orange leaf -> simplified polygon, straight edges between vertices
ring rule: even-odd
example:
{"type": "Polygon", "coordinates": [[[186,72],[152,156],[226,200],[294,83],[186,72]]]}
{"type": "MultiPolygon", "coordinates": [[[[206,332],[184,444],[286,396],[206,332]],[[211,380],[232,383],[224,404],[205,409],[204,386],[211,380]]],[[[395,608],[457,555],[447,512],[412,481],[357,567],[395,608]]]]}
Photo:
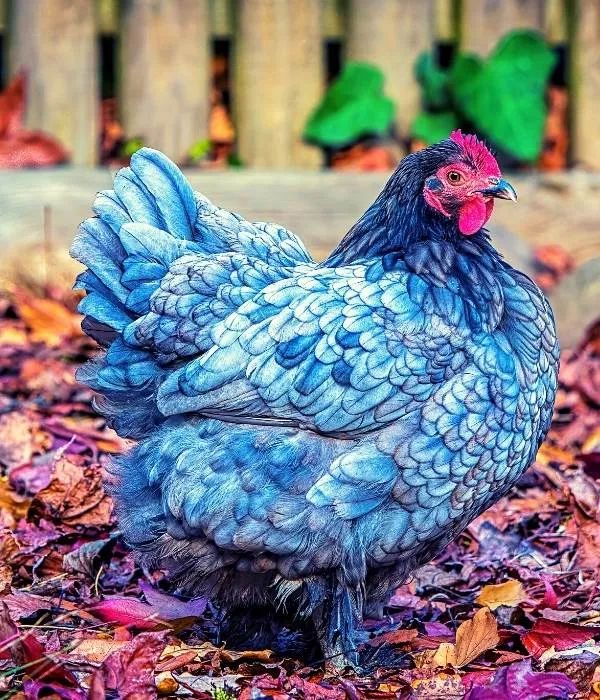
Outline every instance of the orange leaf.
{"type": "Polygon", "coordinates": [[[31,332],[31,341],[40,342],[52,347],[58,346],[66,339],[82,335],[80,324],[80,316],[74,313],[57,301],[50,299],[41,299],[27,296],[20,293],[16,300],[17,312],[31,332]]]}
{"type": "Polygon", "coordinates": [[[471,662],[484,652],[495,647],[500,642],[496,620],[488,608],[484,607],[478,610],[472,619],[464,622],[458,627],[456,637],[456,666],[461,667],[471,662]]]}
{"type": "Polygon", "coordinates": [[[483,606],[487,606],[491,611],[501,606],[515,607],[525,600],[526,595],[522,585],[519,581],[511,579],[499,584],[484,586],[475,601],[483,606]]]}
{"type": "Polygon", "coordinates": [[[454,644],[446,642],[444,642],[439,645],[432,658],[432,665],[435,667],[457,666],[456,648],[454,644]]]}

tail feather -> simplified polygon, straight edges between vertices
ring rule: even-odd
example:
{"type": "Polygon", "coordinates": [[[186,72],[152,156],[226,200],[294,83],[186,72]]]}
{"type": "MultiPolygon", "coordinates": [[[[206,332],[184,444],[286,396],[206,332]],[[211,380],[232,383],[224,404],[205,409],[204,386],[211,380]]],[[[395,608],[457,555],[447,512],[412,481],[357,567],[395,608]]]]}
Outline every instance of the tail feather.
{"type": "MultiPolygon", "coordinates": [[[[197,210],[195,195],[188,181],[178,167],[161,153],[151,149],[141,149],[131,158],[131,169],[148,190],[149,196],[146,201],[153,206],[161,228],[177,238],[192,240],[197,210]]],[[[143,221],[137,217],[135,221],[143,221]]]]}
{"type": "Polygon", "coordinates": [[[98,193],[93,208],[96,217],[83,221],[70,253],[88,269],[77,278],[76,286],[88,293],[80,305],[84,330],[106,348],[106,352],[82,369],[78,377],[100,393],[99,409],[123,436],[142,437],[163,419],[156,406],[156,394],[167,373],[187,357],[202,353],[209,345],[211,327],[261,286],[280,278],[286,267],[310,261],[310,257],[299,240],[283,228],[267,224],[252,224],[237,215],[217,207],[195,192],[177,166],[160,152],[145,148],[132,155],[130,167],[119,170],[112,189],[98,193]],[[169,288],[167,282],[164,294],[158,289],[168,272],[171,278],[182,278],[182,295],[169,288]],[[191,253],[196,255],[194,281],[188,279],[188,261],[183,261],[179,271],[173,262],[191,253]]]}
{"type": "Polygon", "coordinates": [[[82,326],[108,350],[81,369],[77,377],[104,396],[98,400],[98,408],[122,435],[140,437],[148,432],[160,419],[154,398],[157,387],[164,375],[164,371],[149,352],[123,343],[124,329],[149,310],[149,300],[173,261],[200,246],[192,242],[196,208],[195,196],[189,184],[176,166],[163,155],[149,149],[143,149],[132,157],[131,167],[122,169],[115,178],[114,190],[99,192],[93,207],[96,217],[83,222],[71,248],[71,255],[89,268],[78,277],[75,287],[85,290],[87,294],[78,307],[85,317],[82,326]]]}

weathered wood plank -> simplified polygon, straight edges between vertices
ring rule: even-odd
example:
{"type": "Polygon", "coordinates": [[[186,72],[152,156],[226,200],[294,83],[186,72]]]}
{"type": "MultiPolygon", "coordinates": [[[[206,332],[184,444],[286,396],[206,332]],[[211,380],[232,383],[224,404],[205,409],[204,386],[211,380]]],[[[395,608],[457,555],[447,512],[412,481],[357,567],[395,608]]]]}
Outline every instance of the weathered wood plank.
{"type": "Polygon", "coordinates": [[[209,22],[208,0],[124,0],[121,5],[121,73],[120,106],[124,129],[128,137],[141,137],[145,144],[160,149],[176,161],[183,161],[193,143],[207,136],[210,71],[209,22]]]}
{"type": "Polygon", "coordinates": [[[544,26],[545,0],[462,0],[461,24],[461,49],[484,55],[487,55],[494,47],[500,38],[510,30],[518,28],[530,28],[542,30],[544,26]]]}
{"type": "Polygon", "coordinates": [[[410,124],[420,109],[420,89],[414,77],[414,65],[417,57],[422,51],[430,49],[433,41],[435,14],[433,0],[350,0],[348,20],[347,58],[373,63],[383,70],[386,80],[386,91],[397,103],[397,124],[401,135],[407,137],[410,124]]]}
{"type": "Polygon", "coordinates": [[[573,61],[572,84],[572,129],[573,159],[577,163],[600,171],[600,139],[598,135],[598,120],[600,113],[600,2],[596,0],[578,0],[575,8],[574,35],[572,39],[573,61]]]}
{"type": "Polygon", "coordinates": [[[42,130],[58,138],[69,151],[74,165],[95,164],[97,157],[99,100],[98,94],[97,49],[95,29],[95,9],[93,0],[20,0],[10,3],[9,34],[9,66],[12,75],[21,70],[25,70],[28,78],[26,116],[27,127],[42,130]]]}
{"type": "Polygon", "coordinates": [[[114,35],[118,33],[119,29],[119,9],[118,0],[95,0],[96,10],[96,20],[98,33],[108,35],[114,35]]]}
{"type": "Polygon", "coordinates": [[[235,45],[235,79],[232,88],[239,154],[245,164],[252,167],[281,169],[295,166],[304,167],[316,166],[320,161],[318,149],[302,144],[301,133],[308,114],[318,101],[323,89],[323,70],[320,13],[320,0],[244,0],[237,5],[237,29],[235,45]]]}
{"type": "Polygon", "coordinates": [[[324,89],[324,74],[325,70],[322,37],[321,0],[294,0],[291,5],[292,11],[291,19],[292,31],[289,81],[290,85],[289,107],[292,133],[292,147],[291,162],[294,167],[317,168],[322,164],[322,153],[317,147],[305,145],[302,140],[302,135],[307,118],[321,99],[324,89]]]}
{"type": "Polygon", "coordinates": [[[233,33],[234,15],[234,4],[235,0],[209,0],[210,14],[210,20],[212,35],[220,38],[231,37],[233,33]]]}

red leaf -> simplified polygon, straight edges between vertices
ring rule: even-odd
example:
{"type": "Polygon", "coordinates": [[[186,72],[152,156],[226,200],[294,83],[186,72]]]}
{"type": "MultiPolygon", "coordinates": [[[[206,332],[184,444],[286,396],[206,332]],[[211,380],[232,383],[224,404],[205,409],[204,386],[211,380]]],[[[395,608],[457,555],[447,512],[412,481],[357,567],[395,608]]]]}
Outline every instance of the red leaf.
{"type": "Polygon", "coordinates": [[[77,680],[73,674],[46,655],[44,646],[32,633],[22,633],[10,617],[8,608],[3,602],[0,611],[0,646],[2,650],[0,658],[11,658],[16,666],[27,666],[27,674],[36,680],[43,680],[48,683],[53,682],[73,687],[78,687],[77,680]]]}
{"type": "Polygon", "coordinates": [[[104,622],[127,626],[132,626],[138,629],[153,630],[157,628],[160,624],[160,620],[157,612],[153,607],[134,598],[121,596],[111,596],[91,606],[88,611],[104,622]]]}
{"type": "Polygon", "coordinates": [[[558,607],[558,597],[553,587],[551,582],[543,575],[542,579],[545,588],[545,592],[543,598],[540,602],[537,607],[538,609],[542,609],[546,608],[555,609],[558,607]]]}
{"type": "Polygon", "coordinates": [[[20,131],[22,127],[22,120],[24,111],[26,80],[25,75],[22,73],[13,78],[9,84],[0,95],[0,138],[4,139],[20,131]]]}
{"type": "Polygon", "coordinates": [[[529,653],[538,658],[547,650],[552,647],[559,651],[570,649],[592,639],[600,633],[600,627],[584,627],[579,625],[540,618],[534,622],[533,628],[522,637],[522,642],[529,653]]]}
{"type": "Polygon", "coordinates": [[[101,667],[93,676],[90,691],[90,697],[94,700],[114,695],[105,691],[116,691],[119,698],[127,698],[131,700],[151,700],[157,696],[154,680],[154,669],[166,645],[164,633],[142,633],[121,649],[112,653],[106,658],[101,667]]]}

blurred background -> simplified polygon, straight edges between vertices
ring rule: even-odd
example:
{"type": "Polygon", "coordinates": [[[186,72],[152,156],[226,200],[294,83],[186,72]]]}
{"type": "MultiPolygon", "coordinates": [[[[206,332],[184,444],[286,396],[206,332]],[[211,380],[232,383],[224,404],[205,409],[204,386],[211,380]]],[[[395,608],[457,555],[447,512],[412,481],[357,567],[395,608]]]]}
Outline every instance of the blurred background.
{"type": "Polygon", "coordinates": [[[319,257],[324,255],[372,201],[398,160],[407,152],[444,138],[455,127],[478,133],[491,144],[519,193],[519,205],[497,205],[492,227],[496,242],[512,263],[531,273],[553,297],[564,342],[580,337],[582,328],[597,315],[600,286],[600,1],[591,0],[0,0],[0,205],[0,284],[37,286],[40,292],[69,284],[75,269],[65,253],[79,221],[88,216],[95,192],[110,187],[112,175],[142,144],[160,149],[186,168],[193,185],[219,204],[254,220],[275,220],[299,234],[319,257]]]}

